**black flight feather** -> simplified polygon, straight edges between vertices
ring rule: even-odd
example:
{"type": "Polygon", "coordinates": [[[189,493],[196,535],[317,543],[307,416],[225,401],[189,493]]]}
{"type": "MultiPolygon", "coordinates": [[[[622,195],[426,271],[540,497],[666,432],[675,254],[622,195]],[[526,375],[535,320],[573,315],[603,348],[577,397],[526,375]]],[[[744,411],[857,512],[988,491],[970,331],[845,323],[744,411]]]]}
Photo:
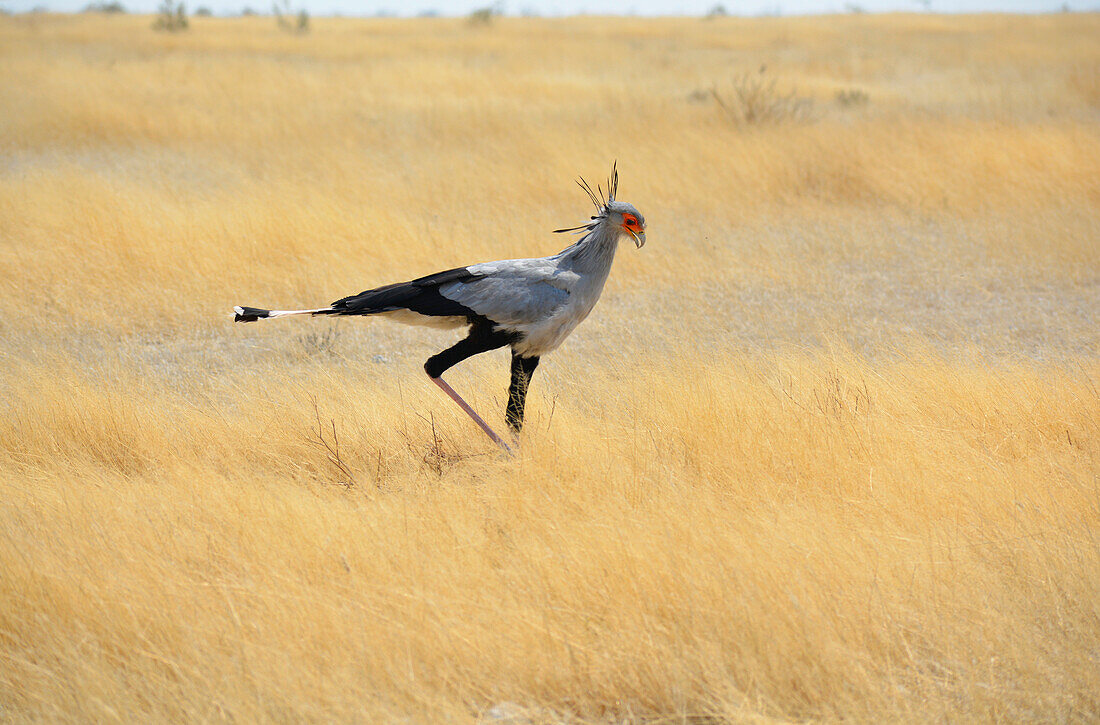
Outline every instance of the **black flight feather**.
{"type": "Polygon", "coordinates": [[[442,295],[439,290],[441,286],[456,282],[469,282],[486,276],[471,272],[468,268],[462,267],[437,273],[406,282],[392,284],[372,289],[336,301],[331,305],[337,315],[368,315],[405,309],[427,316],[464,317],[472,321],[483,317],[471,309],[442,295]]]}

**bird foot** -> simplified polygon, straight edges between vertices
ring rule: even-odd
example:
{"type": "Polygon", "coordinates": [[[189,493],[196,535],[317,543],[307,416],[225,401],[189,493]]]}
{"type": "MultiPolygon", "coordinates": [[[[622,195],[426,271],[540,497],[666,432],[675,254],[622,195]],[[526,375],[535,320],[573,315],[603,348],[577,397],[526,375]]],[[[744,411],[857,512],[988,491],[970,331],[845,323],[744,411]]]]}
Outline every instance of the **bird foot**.
{"type": "MultiPolygon", "coordinates": [[[[430,379],[458,405],[462,410],[468,414],[471,418],[493,442],[497,444],[507,453],[512,454],[513,450],[472,408],[452,387],[441,378],[432,377],[430,379]]],[[[518,446],[518,441],[513,440],[518,446]]]]}

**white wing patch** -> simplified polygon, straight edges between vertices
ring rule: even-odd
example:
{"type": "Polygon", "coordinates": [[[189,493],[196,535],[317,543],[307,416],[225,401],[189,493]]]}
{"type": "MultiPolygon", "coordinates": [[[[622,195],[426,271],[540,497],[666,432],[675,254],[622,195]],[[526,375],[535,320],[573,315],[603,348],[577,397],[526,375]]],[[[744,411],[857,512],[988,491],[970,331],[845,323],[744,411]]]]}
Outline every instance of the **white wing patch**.
{"type": "Polygon", "coordinates": [[[468,325],[468,320],[463,317],[435,316],[423,315],[411,310],[401,309],[378,313],[391,320],[405,324],[442,329],[457,329],[468,325]]]}

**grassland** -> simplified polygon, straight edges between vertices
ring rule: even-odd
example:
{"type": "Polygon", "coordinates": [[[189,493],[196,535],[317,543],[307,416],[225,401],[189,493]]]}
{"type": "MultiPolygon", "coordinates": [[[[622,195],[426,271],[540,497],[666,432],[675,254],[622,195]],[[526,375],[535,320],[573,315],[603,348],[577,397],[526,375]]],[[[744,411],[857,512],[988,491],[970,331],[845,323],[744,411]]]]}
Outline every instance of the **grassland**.
{"type": "MultiPolygon", "coordinates": [[[[0,721],[473,722],[503,701],[535,722],[1097,721],[1100,700],[1100,16],[860,16],[805,19],[506,19],[478,28],[459,20],[315,20],[308,36],[281,34],[270,18],[195,19],[186,34],[156,34],[143,16],[0,16],[0,702],[0,721]],[[597,312],[537,371],[521,455],[507,460],[427,382],[419,366],[454,335],[366,320],[230,325],[233,304],[315,305],[364,288],[478,260],[553,253],[567,241],[546,233],[589,214],[573,176],[600,177],[618,158],[621,195],[647,214],[649,245],[622,251],[597,312]],[[710,94],[733,100],[737,76],[764,67],[778,90],[808,100],[806,117],[736,125],[710,94]]],[[[450,377],[495,422],[501,418],[507,369],[505,352],[469,360],[450,377]]]]}

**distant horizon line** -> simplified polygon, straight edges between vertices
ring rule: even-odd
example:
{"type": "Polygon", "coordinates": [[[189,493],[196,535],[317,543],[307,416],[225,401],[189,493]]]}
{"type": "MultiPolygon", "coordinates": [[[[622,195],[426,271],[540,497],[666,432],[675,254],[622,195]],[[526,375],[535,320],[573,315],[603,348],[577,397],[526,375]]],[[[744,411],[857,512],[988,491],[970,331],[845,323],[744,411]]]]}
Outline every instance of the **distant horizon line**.
{"type": "MultiPolygon", "coordinates": [[[[713,15],[708,13],[568,12],[561,13],[524,11],[493,11],[493,16],[507,18],[533,18],[618,17],[646,19],[673,18],[720,19],[724,17],[746,19],[759,18],[880,15],[956,16],[979,15],[1005,15],[1028,16],[1100,13],[1100,5],[1090,8],[1074,8],[1065,3],[1056,8],[1028,10],[978,10],[974,9],[952,10],[930,9],[894,9],[876,10],[857,7],[855,3],[848,3],[853,9],[804,10],[785,12],[778,8],[769,11],[740,13],[733,11],[713,15]]],[[[408,12],[383,10],[363,12],[331,11],[311,11],[301,8],[294,11],[306,10],[309,16],[315,18],[400,19],[461,19],[470,17],[473,12],[451,12],[440,10],[427,10],[408,12]]],[[[114,3],[91,3],[82,9],[53,9],[40,3],[30,9],[10,10],[0,0],[0,14],[52,14],[65,15],[96,14],[155,15],[158,10],[128,9],[123,2],[121,10],[105,10],[92,5],[110,5],[114,3]]],[[[187,15],[192,17],[196,15],[223,18],[262,17],[277,17],[272,10],[255,10],[246,6],[238,11],[219,11],[210,9],[201,4],[195,4],[194,10],[187,10],[187,15]]]]}

